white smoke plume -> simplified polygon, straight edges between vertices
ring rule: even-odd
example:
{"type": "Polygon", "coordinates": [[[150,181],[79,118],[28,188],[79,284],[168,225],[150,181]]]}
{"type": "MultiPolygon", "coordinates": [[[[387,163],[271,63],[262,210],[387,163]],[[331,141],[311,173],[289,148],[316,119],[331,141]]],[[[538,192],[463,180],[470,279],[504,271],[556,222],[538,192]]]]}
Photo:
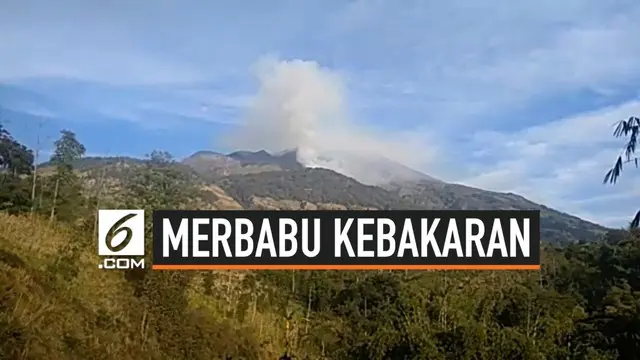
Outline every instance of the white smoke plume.
{"type": "Polygon", "coordinates": [[[316,62],[299,60],[283,61],[264,59],[257,63],[254,70],[259,83],[259,89],[248,108],[240,131],[230,138],[230,146],[238,149],[255,150],[263,149],[271,153],[298,148],[298,161],[306,166],[327,168],[369,183],[381,182],[380,173],[388,170],[371,168],[384,165],[374,160],[386,158],[406,165],[419,167],[429,161],[433,153],[419,144],[420,140],[401,134],[380,133],[350,120],[345,84],[338,74],[320,66],[316,62]]]}

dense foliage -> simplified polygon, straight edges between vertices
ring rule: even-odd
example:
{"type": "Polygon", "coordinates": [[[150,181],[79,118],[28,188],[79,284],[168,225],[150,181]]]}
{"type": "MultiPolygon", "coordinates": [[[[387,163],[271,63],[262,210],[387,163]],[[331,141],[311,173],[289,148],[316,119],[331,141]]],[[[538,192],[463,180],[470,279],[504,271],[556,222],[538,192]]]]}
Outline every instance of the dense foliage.
{"type": "Polygon", "coordinates": [[[0,152],[4,185],[0,189],[0,288],[0,359],[276,359],[286,352],[302,359],[636,359],[640,353],[640,235],[636,232],[617,231],[606,242],[573,244],[563,248],[548,246],[543,249],[543,271],[496,272],[328,271],[169,272],[154,271],[108,272],[97,269],[95,250],[95,210],[100,207],[173,208],[187,207],[198,191],[190,175],[177,170],[169,154],[154,151],[145,164],[130,171],[120,197],[103,197],[103,183],[98,181],[90,195],[81,191],[77,175],[72,171],[74,160],[84,155],[84,148],[71,132],[63,132],[52,161],[57,167],[54,174],[33,176],[33,157],[4,130],[1,144],[15,150],[0,152]]]}
{"type": "Polygon", "coordinates": [[[22,144],[15,140],[7,130],[0,123],[0,209],[4,209],[13,212],[20,212],[28,209],[30,202],[30,188],[26,182],[21,179],[25,176],[30,175],[33,169],[34,157],[32,151],[22,144]]]}

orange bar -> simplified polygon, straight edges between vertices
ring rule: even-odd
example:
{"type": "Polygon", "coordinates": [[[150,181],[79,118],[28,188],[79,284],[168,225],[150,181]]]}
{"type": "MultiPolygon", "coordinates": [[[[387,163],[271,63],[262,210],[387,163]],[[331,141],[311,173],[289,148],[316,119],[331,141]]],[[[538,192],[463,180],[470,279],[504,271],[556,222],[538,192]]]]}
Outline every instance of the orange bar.
{"type": "Polygon", "coordinates": [[[541,265],[403,265],[305,265],[152,265],[152,270],[540,270],[541,265]]]}

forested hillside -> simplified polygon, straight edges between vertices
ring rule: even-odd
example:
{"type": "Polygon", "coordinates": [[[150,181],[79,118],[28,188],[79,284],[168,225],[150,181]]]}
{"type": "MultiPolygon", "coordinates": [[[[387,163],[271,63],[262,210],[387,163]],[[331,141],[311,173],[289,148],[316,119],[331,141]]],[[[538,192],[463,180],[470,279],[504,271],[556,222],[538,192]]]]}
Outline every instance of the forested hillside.
{"type": "MultiPolygon", "coordinates": [[[[97,208],[126,207],[147,209],[208,207],[220,209],[246,207],[246,197],[234,190],[238,183],[207,184],[175,163],[168,154],[154,151],[146,162],[119,162],[79,173],[74,166],[86,151],[73,132],[63,131],[46,172],[34,166],[34,153],[16,141],[3,129],[0,145],[0,359],[277,359],[286,354],[302,359],[637,359],[640,351],[640,233],[618,232],[606,242],[574,243],[562,248],[548,245],[543,250],[543,271],[490,272],[338,271],[220,271],[216,272],[108,271],[98,270],[95,240],[97,208]]],[[[367,188],[355,183],[356,195],[367,199],[367,188]]]]}
{"type": "MultiPolygon", "coordinates": [[[[521,210],[539,210],[541,214],[541,232],[545,241],[557,244],[562,244],[601,239],[608,230],[602,226],[530,201],[516,194],[495,192],[434,180],[410,181],[379,186],[366,185],[352,178],[328,169],[295,167],[280,168],[270,162],[274,157],[265,152],[236,152],[229,156],[213,153],[200,152],[180,162],[172,162],[171,167],[186,174],[196,182],[217,188],[244,208],[265,209],[381,209],[521,210]],[[234,163],[241,154],[244,162],[239,165],[234,163]]],[[[72,165],[82,179],[83,186],[90,194],[98,183],[116,185],[128,180],[133,173],[150,160],[121,157],[101,158],[92,157],[74,160],[72,165]]],[[[41,172],[47,174],[55,171],[55,166],[48,162],[41,165],[41,172]]],[[[119,193],[118,188],[111,185],[104,193],[111,196],[119,193]]]]}

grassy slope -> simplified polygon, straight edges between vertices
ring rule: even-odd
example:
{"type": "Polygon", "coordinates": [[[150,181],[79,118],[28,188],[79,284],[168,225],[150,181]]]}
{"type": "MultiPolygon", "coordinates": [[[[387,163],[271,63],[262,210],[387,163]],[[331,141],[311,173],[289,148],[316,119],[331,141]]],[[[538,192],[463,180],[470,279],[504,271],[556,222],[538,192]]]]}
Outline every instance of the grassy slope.
{"type": "Polygon", "coordinates": [[[590,348],[591,337],[580,338],[579,327],[587,318],[598,319],[602,309],[612,312],[617,325],[598,328],[627,352],[640,348],[636,342],[630,342],[622,328],[633,329],[636,313],[627,314],[636,298],[601,301],[613,283],[629,283],[632,288],[638,285],[637,275],[638,243],[607,253],[605,248],[576,247],[569,251],[575,259],[570,262],[559,253],[543,253],[543,272],[172,272],[152,271],[141,281],[133,274],[99,270],[94,240],[89,231],[76,230],[38,218],[0,214],[0,359],[208,359],[277,359],[285,348],[286,336],[299,359],[322,359],[321,352],[326,351],[331,359],[386,359],[401,354],[432,359],[464,358],[493,359],[566,359],[582,348],[591,354],[583,359],[616,358],[590,348]],[[285,314],[291,316],[287,332],[285,314]],[[594,254],[610,255],[599,260],[594,254]]]}
{"type": "MultiPolygon", "coordinates": [[[[167,359],[173,357],[172,352],[160,346],[167,341],[145,321],[145,309],[149,300],[136,297],[131,283],[125,280],[122,272],[110,272],[97,269],[98,259],[92,238],[75,233],[64,226],[50,225],[46,220],[9,216],[0,212],[0,328],[0,358],[41,359],[167,359]]],[[[193,358],[212,359],[225,354],[244,355],[250,358],[275,358],[284,346],[280,332],[272,331],[284,325],[281,318],[272,313],[259,311],[252,312],[243,320],[235,320],[226,313],[242,293],[232,285],[240,284],[237,273],[213,273],[215,285],[225,296],[215,291],[208,296],[202,289],[203,278],[196,274],[187,292],[189,316],[196,318],[206,317],[209,321],[200,321],[190,329],[181,329],[188,338],[188,331],[208,332],[209,343],[192,345],[197,353],[193,358]]]]}

